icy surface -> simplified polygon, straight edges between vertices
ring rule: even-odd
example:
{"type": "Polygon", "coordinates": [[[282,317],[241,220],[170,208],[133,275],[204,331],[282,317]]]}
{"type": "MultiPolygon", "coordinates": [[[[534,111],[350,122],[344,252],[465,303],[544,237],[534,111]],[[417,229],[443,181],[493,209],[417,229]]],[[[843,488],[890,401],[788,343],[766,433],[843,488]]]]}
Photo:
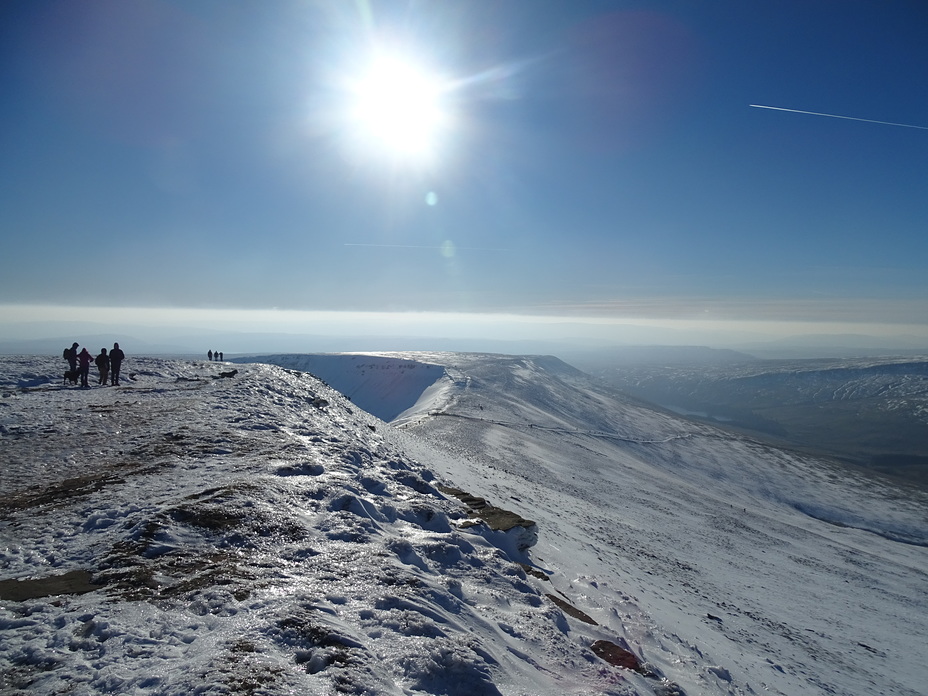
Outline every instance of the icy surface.
{"type": "Polygon", "coordinates": [[[0,600],[0,693],[48,694],[577,694],[921,694],[928,679],[922,653],[928,641],[928,507],[921,493],[851,476],[827,465],[646,409],[594,387],[582,374],[551,358],[438,354],[329,356],[310,370],[334,387],[337,374],[358,375],[357,364],[378,365],[353,385],[352,401],[302,370],[317,356],[275,356],[276,365],[168,361],[129,357],[124,386],[83,389],[61,384],[62,361],[29,357],[0,359],[0,592],[25,591],[30,581],[86,570],[93,585],[66,594],[0,600]],[[452,485],[537,522],[537,545],[523,552],[510,535],[481,524],[449,490],[452,485]],[[640,664],[636,671],[606,663],[601,641],[627,648],[640,664]],[[358,408],[362,400],[371,412],[394,415],[392,426],[358,408]]]}

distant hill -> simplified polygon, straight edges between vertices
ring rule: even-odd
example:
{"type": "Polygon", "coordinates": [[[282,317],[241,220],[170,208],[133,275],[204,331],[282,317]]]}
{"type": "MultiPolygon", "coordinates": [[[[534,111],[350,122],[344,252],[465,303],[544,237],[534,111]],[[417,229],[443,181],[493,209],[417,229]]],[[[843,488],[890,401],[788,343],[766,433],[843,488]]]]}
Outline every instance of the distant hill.
{"type": "Polygon", "coordinates": [[[644,346],[623,346],[585,351],[562,351],[559,356],[582,370],[600,370],[615,366],[640,365],[674,365],[681,364],[706,365],[737,364],[756,361],[758,358],[750,354],[734,350],[695,346],[642,345],[644,346]]]}
{"type": "Polygon", "coordinates": [[[773,360],[711,365],[706,363],[678,364],[643,363],[613,366],[594,371],[597,377],[623,391],[692,418],[711,422],[721,427],[745,430],[820,454],[834,455],[846,461],[928,484],[928,361],[902,358],[857,358],[843,359],[773,360]]]}

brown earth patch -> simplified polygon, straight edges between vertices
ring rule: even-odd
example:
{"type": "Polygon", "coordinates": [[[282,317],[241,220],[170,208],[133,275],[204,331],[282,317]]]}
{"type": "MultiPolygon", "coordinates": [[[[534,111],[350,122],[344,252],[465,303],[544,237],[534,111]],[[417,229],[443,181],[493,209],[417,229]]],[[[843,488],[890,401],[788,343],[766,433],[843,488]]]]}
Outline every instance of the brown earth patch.
{"type": "Polygon", "coordinates": [[[101,589],[102,585],[92,584],[90,573],[85,570],[75,570],[61,575],[35,579],[19,580],[12,579],[0,581],[0,599],[4,600],[21,601],[42,597],[66,594],[81,594],[101,589]]]}
{"type": "Polygon", "coordinates": [[[637,656],[629,650],[607,640],[597,640],[591,647],[592,651],[598,656],[610,664],[627,669],[635,671],[641,671],[642,666],[641,662],[637,656]]]}
{"type": "Polygon", "coordinates": [[[112,474],[94,474],[67,479],[59,483],[44,488],[34,493],[24,493],[9,495],[0,498],[0,517],[15,511],[44,506],[53,506],[67,502],[76,497],[96,492],[108,485],[116,483],[123,483],[124,479],[112,474]]]}

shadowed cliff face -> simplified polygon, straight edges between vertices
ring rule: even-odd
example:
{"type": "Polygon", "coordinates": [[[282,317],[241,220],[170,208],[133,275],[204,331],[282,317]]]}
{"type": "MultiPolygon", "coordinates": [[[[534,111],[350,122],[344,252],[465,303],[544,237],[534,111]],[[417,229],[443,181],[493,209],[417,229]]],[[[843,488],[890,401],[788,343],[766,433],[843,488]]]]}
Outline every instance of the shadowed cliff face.
{"type": "Polygon", "coordinates": [[[444,376],[444,369],[437,365],[396,357],[384,357],[373,355],[282,354],[258,356],[237,359],[232,362],[256,362],[277,365],[287,369],[296,370],[314,375],[347,397],[361,408],[387,422],[394,420],[406,410],[413,407],[426,389],[444,376]]]}

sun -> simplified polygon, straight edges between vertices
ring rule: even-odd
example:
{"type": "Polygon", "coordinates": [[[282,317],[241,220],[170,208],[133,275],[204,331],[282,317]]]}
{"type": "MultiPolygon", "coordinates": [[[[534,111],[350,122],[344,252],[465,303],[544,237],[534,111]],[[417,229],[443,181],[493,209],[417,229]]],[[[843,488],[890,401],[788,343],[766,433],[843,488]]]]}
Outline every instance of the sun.
{"type": "Polygon", "coordinates": [[[352,105],[350,109],[351,127],[360,146],[399,159],[414,161],[426,161],[435,158],[450,125],[451,115],[447,103],[449,91],[444,80],[410,59],[396,55],[379,55],[372,60],[360,77],[352,82],[350,88],[352,105]]]}

